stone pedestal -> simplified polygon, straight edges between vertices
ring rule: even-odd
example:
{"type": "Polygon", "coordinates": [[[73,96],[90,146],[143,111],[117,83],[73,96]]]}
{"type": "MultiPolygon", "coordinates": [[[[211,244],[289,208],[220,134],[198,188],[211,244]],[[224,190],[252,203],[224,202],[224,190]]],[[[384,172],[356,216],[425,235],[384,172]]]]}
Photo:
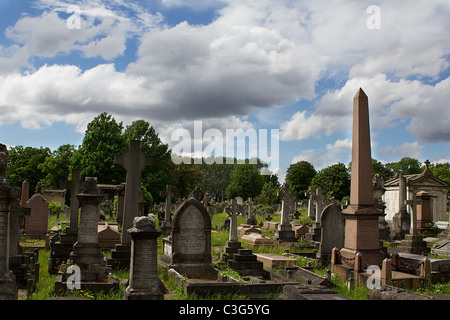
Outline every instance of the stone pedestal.
{"type": "Polygon", "coordinates": [[[1,275],[0,276],[0,300],[17,300],[18,296],[18,291],[16,285],[16,280],[14,274],[10,271],[9,270],[1,275]]]}
{"type": "Polygon", "coordinates": [[[250,249],[238,249],[238,253],[234,254],[232,259],[228,260],[227,264],[231,268],[236,271],[242,276],[250,276],[248,275],[257,276],[262,276],[264,273],[263,262],[259,261],[256,255],[254,255],[250,249]]]}
{"type": "Polygon", "coordinates": [[[320,242],[321,238],[321,226],[319,222],[314,222],[312,227],[309,227],[309,232],[305,234],[305,239],[311,241],[320,242]]]}
{"type": "Polygon", "coordinates": [[[226,244],[225,248],[224,246],[225,260],[227,261],[232,258],[234,254],[237,254],[239,249],[243,249],[242,245],[241,247],[241,242],[237,241],[227,241],[226,244]]]}
{"type": "Polygon", "coordinates": [[[124,269],[128,269],[130,265],[131,251],[131,245],[116,244],[114,249],[111,250],[111,255],[107,260],[107,265],[113,269],[117,269],[119,268],[124,269]]]}
{"type": "Polygon", "coordinates": [[[397,249],[398,252],[405,253],[418,254],[422,255],[426,254],[430,252],[430,248],[427,247],[427,243],[423,240],[423,236],[419,235],[415,235],[407,234],[405,238],[397,249]]]}
{"type": "Polygon", "coordinates": [[[157,265],[157,239],[161,232],[155,228],[155,223],[154,219],[147,216],[134,218],[133,228],[128,230],[132,238],[131,251],[130,273],[129,284],[126,289],[124,295],[124,300],[162,300],[164,296],[164,286],[158,278],[157,265]]]}

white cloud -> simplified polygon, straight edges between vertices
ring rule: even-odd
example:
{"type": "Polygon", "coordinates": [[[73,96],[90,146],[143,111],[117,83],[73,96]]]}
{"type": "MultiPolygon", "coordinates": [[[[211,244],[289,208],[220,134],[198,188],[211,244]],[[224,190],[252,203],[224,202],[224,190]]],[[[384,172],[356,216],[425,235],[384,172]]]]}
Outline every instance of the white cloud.
{"type": "Polygon", "coordinates": [[[393,159],[394,158],[396,158],[400,159],[406,157],[416,158],[420,158],[423,150],[425,146],[424,145],[420,145],[419,142],[415,141],[411,143],[407,142],[401,145],[397,146],[392,146],[390,145],[379,148],[378,147],[378,152],[381,156],[390,155],[394,155],[393,159]]]}

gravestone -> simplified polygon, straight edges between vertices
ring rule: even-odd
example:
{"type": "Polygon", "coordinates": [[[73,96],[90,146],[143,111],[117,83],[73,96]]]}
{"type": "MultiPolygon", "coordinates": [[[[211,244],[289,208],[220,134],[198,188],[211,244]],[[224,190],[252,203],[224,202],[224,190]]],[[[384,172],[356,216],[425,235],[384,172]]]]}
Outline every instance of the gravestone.
{"type": "Polygon", "coordinates": [[[118,226],[117,222],[98,222],[98,226],[97,230],[98,234],[98,241],[103,251],[104,250],[109,250],[115,248],[115,245],[120,243],[120,233],[118,230],[118,226]]]}
{"type": "Polygon", "coordinates": [[[386,206],[382,198],[386,190],[384,187],[384,179],[378,174],[376,174],[373,179],[373,188],[374,200],[376,208],[383,212],[383,214],[379,216],[379,220],[378,220],[380,239],[389,241],[391,240],[389,224],[385,221],[385,214],[384,214],[386,206]]]}
{"type": "Polygon", "coordinates": [[[53,243],[49,259],[48,270],[50,274],[56,273],[59,265],[70,257],[70,253],[73,251],[73,246],[76,242],[78,237],[78,225],[79,217],[78,213],[79,209],[79,202],[77,196],[80,192],[80,190],[84,185],[84,181],[80,181],[80,169],[74,168],[72,171],[72,179],[69,181],[60,181],[60,188],[68,189],[70,193],[70,205],[69,224],[64,233],[59,234],[59,241],[53,243]]]}
{"type": "Polygon", "coordinates": [[[161,254],[160,263],[167,268],[172,268],[181,274],[194,275],[209,273],[212,271],[211,244],[211,221],[207,211],[200,201],[201,197],[195,198],[195,194],[191,194],[191,196],[180,205],[175,213],[173,221],[172,231],[170,236],[163,239],[163,253],[161,254]]]}
{"type": "Polygon", "coordinates": [[[165,215],[164,216],[164,221],[162,221],[161,225],[161,229],[164,235],[165,234],[170,234],[172,228],[171,205],[172,197],[176,196],[176,193],[172,191],[172,186],[167,184],[165,192],[160,192],[160,195],[166,197],[165,205],[164,210],[165,215]]]}
{"type": "Polygon", "coordinates": [[[226,243],[224,248],[225,256],[225,260],[232,258],[233,254],[237,254],[238,250],[242,248],[238,238],[237,214],[241,211],[241,206],[237,204],[237,199],[232,199],[230,204],[226,206],[228,216],[230,217],[229,220],[230,221],[229,226],[229,239],[226,243]]]}
{"type": "Polygon", "coordinates": [[[146,155],[140,148],[140,140],[130,140],[130,144],[128,149],[122,154],[115,155],[115,163],[123,166],[127,172],[124,202],[121,243],[114,248],[111,252],[111,256],[108,260],[108,264],[113,268],[120,267],[128,268],[130,264],[131,244],[131,235],[126,231],[132,227],[134,217],[139,216],[142,209],[141,172],[147,166],[151,166],[152,162],[152,158],[146,155]]]}
{"type": "Polygon", "coordinates": [[[417,205],[417,231],[425,236],[433,233],[433,227],[432,229],[433,224],[432,217],[432,208],[431,201],[432,197],[430,193],[422,191],[417,194],[418,199],[422,202],[417,205]]]}
{"type": "Polygon", "coordinates": [[[105,280],[107,275],[105,259],[102,253],[100,244],[98,242],[98,231],[97,227],[99,218],[98,211],[98,206],[104,197],[97,187],[97,183],[96,178],[86,177],[85,182],[85,187],[82,193],[77,195],[81,208],[77,242],[73,245],[73,250],[70,257],[74,264],[80,267],[81,275],[81,282],[101,282],[105,280]]]}
{"type": "Polygon", "coordinates": [[[36,193],[27,201],[27,205],[30,209],[30,215],[26,217],[25,222],[25,232],[27,236],[38,238],[43,238],[47,235],[48,229],[49,203],[42,194],[36,193]]]}
{"type": "Polygon", "coordinates": [[[123,183],[118,186],[116,192],[118,197],[117,200],[117,207],[116,220],[121,226],[123,222],[123,217],[124,203],[125,195],[126,183],[123,183]]]}
{"type": "Polygon", "coordinates": [[[7,148],[4,144],[0,144],[0,300],[17,300],[18,294],[16,286],[16,278],[9,268],[9,235],[10,213],[10,207],[11,201],[19,197],[12,193],[13,190],[6,179],[6,171],[8,160],[8,153],[7,148]]]}
{"type": "Polygon", "coordinates": [[[344,248],[339,251],[344,261],[356,261],[356,254],[359,253],[363,258],[365,267],[372,265],[381,266],[385,256],[380,245],[380,241],[378,223],[378,217],[384,213],[374,206],[372,178],[372,162],[370,136],[369,114],[368,97],[361,88],[354,97],[353,107],[352,161],[350,205],[342,211],[345,217],[345,233],[344,248]]]}
{"type": "Polygon", "coordinates": [[[391,235],[392,239],[397,240],[404,239],[405,235],[409,232],[411,220],[410,214],[408,213],[406,203],[406,194],[407,192],[406,179],[401,172],[398,177],[399,181],[399,210],[393,217],[392,222],[393,226],[392,228],[391,235]]]}
{"type": "Polygon", "coordinates": [[[253,198],[248,198],[248,199],[246,202],[248,213],[247,217],[246,224],[253,225],[257,225],[257,221],[253,213],[253,207],[254,203],[252,199],[253,198]]]}
{"type": "Polygon", "coordinates": [[[327,265],[331,260],[331,253],[334,247],[341,249],[344,245],[344,240],[345,220],[342,214],[341,207],[336,203],[332,203],[326,207],[323,211],[321,215],[320,222],[322,229],[321,235],[321,239],[319,247],[318,257],[321,261],[323,265],[327,265]]]}
{"type": "MultiPolygon", "coordinates": [[[[430,248],[428,248],[427,243],[423,239],[424,237],[418,233],[417,222],[417,211],[419,205],[423,205],[422,199],[418,199],[418,195],[421,197],[422,193],[413,192],[413,199],[405,202],[406,204],[411,206],[410,224],[410,228],[409,233],[405,235],[405,238],[397,249],[397,251],[402,253],[419,254],[426,254],[430,252],[430,248]]],[[[422,210],[431,210],[429,202],[426,202],[427,208],[423,208],[422,210]]]]}
{"type": "Polygon", "coordinates": [[[124,300],[163,300],[165,290],[164,286],[158,277],[157,264],[157,239],[162,232],[156,228],[154,218],[149,216],[134,217],[133,227],[128,230],[132,239],[129,284],[125,290],[124,296],[124,300]]]}
{"type": "Polygon", "coordinates": [[[275,234],[274,239],[279,240],[286,242],[296,242],[295,233],[292,229],[292,226],[289,221],[290,213],[293,207],[294,197],[294,193],[289,187],[285,182],[276,195],[281,198],[282,202],[281,223],[279,224],[275,234]]]}
{"type": "Polygon", "coordinates": [[[310,241],[319,242],[320,242],[322,229],[320,223],[320,218],[322,213],[323,203],[323,202],[326,198],[327,197],[322,194],[322,190],[320,188],[316,189],[315,194],[313,198],[314,199],[316,204],[315,221],[312,226],[311,228],[310,226],[308,233],[305,234],[305,238],[310,241]]]}

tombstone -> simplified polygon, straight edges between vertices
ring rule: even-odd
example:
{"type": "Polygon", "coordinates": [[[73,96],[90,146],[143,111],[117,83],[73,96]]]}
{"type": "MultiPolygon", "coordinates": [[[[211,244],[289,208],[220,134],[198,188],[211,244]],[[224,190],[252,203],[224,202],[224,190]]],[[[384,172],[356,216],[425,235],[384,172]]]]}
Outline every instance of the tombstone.
{"type": "Polygon", "coordinates": [[[98,211],[98,205],[103,201],[104,196],[97,187],[97,183],[96,178],[86,177],[85,182],[85,187],[82,193],[77,195],[81,208],[77,242],[74,244],[72,253],[70,255],[71,260],[80,268],[81,274],[81,282],[101,282],[105,280],[107,276],[105,259],[102,253],[100,244],[98,242],[98,222],[99,218],[98,211]]]}
{"type": "Polygon", "coordinates": [[[167,185],[166,187],[166,191],[164,192],[160,192],[160,195],[166,197],[164,215],[164,221],[161,222],[161,231],[162,229],[163,234],[170,234],[172,227],[171,206],[172,197],[176,196],[176,193],[172,191],[172,187],[171,185],[167,185]]]}
{"type": "Polygon", "coordinates": [[[8,160],[8,154],[7,147],[0,143],[0,300],[17,300],[18,294],[16,286],[16,278],[9,268],[9,236],[10,214],[10,203],[17,196],[13,193],[11,193],[12,189],[6,179],[6,171],[8,160]]]}
{"type": "Polygon", "coordinates": [[[49,258],[48,268],[48,272],[52,274],[56,273],[60,264],[69,258],[73,248],[73,246],[76,242],[78,237],[79,203],[77,195],[84,186],[84,181],[80,181],[80,169],[74,168],[72,171],[72,179],[69,181],[60,181],[60,188],[68,189],[70,192],[70,203],[69,226],[66,228],[65,232],[53,239],[52,248],[49,258]]]}
{"type": "Polygon", "coordinates": [[[42,194],[36,193],[27,201],[27,205],[30,209],[30,215],[26,217],[25,222],[25,232],[27,236],[35,238],[43,238],[47,235],[48,229],[49,203],[42,194]]]}
{"type": "Polygon", "coordinates": [[[227,210],[227,214],[229,215],[229,239],[226,243],[224,250],[225,254],[225,260],[232,258],[233,254],[236,254],[241,247],[241,243],[238,241],[237,222],[237,215],[240,210],[241,206],[237,204],[237,199],[232,199],[230,204],[226,206],[227,210]]]}
{"type": "Polygon", "coordinates": [[[160,262],[163,267],[172,268],[181,274],[194,275],[209,273],[212,271],[211,244],[211,221],[209,215],[200,200],[202,196],[198,197],[198,192],[193,192],[189,198],[182,203],[175,213],[173,221],[172,231],[170,236],[163,239],[163,252],[161,255],[160,262]]]}
{"type": "Polygon", "coordinates": [[[399,181],[399,210],[394,216],[392,221],[393,225],[392,229],[391,234],[392,239],[397,240],[402,240],[409,231],[411,222],[411,217],[407,210],[406,201],[406,179],[401,172],[398,177],[399,181]]]}
{"type": "Polygon", "coordinates": [[[281,240],[285,242],[296,242],[295,233],[292,229],[292,225],[290,224],[289,219],[290,214],[289,210],[293,210],[292,209],[291,205],[294,200],[294,193],[285,182],[276,195],[281,198],[282,202],[281,223],[279,224],[274,237],[277,240],[281,240]]]}
{"type": "Polygon", "coordinates": [[[417,231],[425,236],[429,235],[433,233],[432,209],[431,202],[432,197],[430,193],[422,191],[417,194],[417,197],[420,201],[417,206],[417,231]]]}
{"type": "Polygon", "coordinates": [[[116,221],[116,223],[108,222],[98,222],[97,229],[98,237],[98,241],[103,251],[104,250],[109,250],[115,248],[115,245],[120,244],[121,237],[119,236],[121,235],[119,231],[118,230],[118,225],[116,221]]]}
{"type": "Polygon", "coordinates": [[[158,277],[157,264],[157,239],[162,232],[156,228],[154,218],[149,216],[134,217],[133,227],[128,230],[132,239],[131,249],[130,270],[129,283],[124,293],[124,300],[163,300],[164,296],[165,288],[158,277]]]}
{"type": "Polygon", "coordinates": [[[375,206],[384,213],[380,215],[378,220],[380,239],[389,241],[391,240],[390,233],[390,229],[388,224],[385,219],[385,214],[384,214],[386,206],[382,199],[383,196],[386,190],[384,187],[384,179],[377,173],[373,179],[373,190],[375,206]]]}
{"type": "Polygon", "coordinates": [[[20,206],[24,208],[27,207],[27,202],[29,199],[29,182],[26,180],[25,179],[22,183],[21,196],[20,202],[20,206]]]}
{"type": "Polygon", "coordinates": [[[247,207],[248,211],[247,220],[246,219],[246,224],[253,225],[257,225],[257,221],[253,213],[253,207],[254,203],[252,199],[253,198],[248,198],[248,199],[246,202],[247,207]]]}
{"type": "Polygon", "coordinates": [[[127,172],[124,201],[121,244],[117,245],[111,252],[111,256],[108,260],[108,264],[113,268],[120,267],[128,268],[130,264],[131,244],[131,235],[126,231],[132,227],[134,217],[139,216],[142,210],[142,205],[140,205],[142,195],[141,188],[141,174],[144,167],[152,165],[152,158],[145,155],[145,154],[140,148],[140,140],[130,140],[130,147],[122,154],[115,155],[115,163],[123,166],[127,172]]]}
{"type": "Polygon", "coordinates": [[[125,195],[126,183],[123,183],[118,186],[116,192],[118,197],[117,200],[117,205],[116,220],[121,226],[123,222],[123,217],[124,203],[125,195]]]}
{"type": "Polygon", "coordinates": [[[345,220],[342,214],[341,207],[336,203],[332,203],[325,208],[322,212],[320,219],[320,224],[322,228],[321,237],[319,248],[318,257],[323,265],[327,265],[331,260],[331,253],[334,247],[339,249],[343,248],[344,244],[344,240],[345,220]]]}
{"type": "Polygon", "coordinates": [[[385,254],[380,245],[380,241],[378,223],[378,217],[384,213],[374,206],[372,178],[372,165],[370,135],[369,114],[368,100],[367,96],[361,88],[354,97],[353,110],[352,158],[350,205],[342,211],[345,217],[345,234],[344,247],[339,251],[345,265],[353,267],[344,261],[356,261],[356,253],[361,254],[364,260],[364,266],[375,265],[381,267],[382,262],[385,258],[385,254]]]}
{"type": "Polygon", "coordinates": [[[309,228],[309,232],[305,234],[305,238],[310,241],[319,242],[320,242],[322,229],[320,223],[320,218],[322,213],[323,203],[323,202],[326,198],[327,197],[322,194],[322,190],[318,187],[315,192],[315,194],[313,198],[314,199],[316,204],[315,221],[312,226],[312,227],[309,228]]]}
{"type": "Polygon", "coordinates": [[[235,198],[237,203],[237,205],[243,205],[243,198],[239,196],[240,197],[237,197],[235,198]]]}
{"type": "MultiPolygon", "coordinates": [[[[421,254],[426,254],[430,252],[430,248],[428,248],[427,243],[423,240],[423,236],[418,234],[417,221],[417,213],[419,205],[423,205],[421,197],[418,199],[419,194],[421,196],[424,194],[419,192],[420,193],[413,193],[413,199],[405,202],[406,204],[411,206],[411,221],[409,233],[405,235],[405,238],[397,249],[397,251],[402,253],[421,254]]],[[[429,207],[425,208],[422,208],[422,210],[429,210],[430,203],[428,202],[425,204],[429,207]]]]}

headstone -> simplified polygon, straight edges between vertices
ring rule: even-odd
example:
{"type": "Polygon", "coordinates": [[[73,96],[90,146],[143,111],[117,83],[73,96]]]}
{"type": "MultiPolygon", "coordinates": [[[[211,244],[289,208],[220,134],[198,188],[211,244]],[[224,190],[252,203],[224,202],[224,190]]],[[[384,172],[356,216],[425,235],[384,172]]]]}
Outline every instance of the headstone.
{"type": "Polygon", "coordinates": [[[98,211],[98,206],[105,196],[98,190],[96,178],[86,177],[85,182],[85,187],[82,193],[78,194],[77,197],[81,207],[79,228],[78,229],[78,238],[76,243],[74,244],[72,253],[70,255],[71,260],[80,268],[81,274],[81,282],[101,282],[105,280],[107,276],[106,267],[106,263],[100,246],[98,242],[98,231],[97,227],[99,218],[98,211]]]}
{"type": "Polygon", "coordinates": [[[165,192],[160,192],[160,195],[166,197],[165,205],[164,210],[164,220],[161,224],[161,229],[164,235],[165,234],[170,234],[172,228],[171,205],[172,197],[176,196],[176,193],[172,191],[172,186],[167,184],[165,192]]]}
{"type": "Polygon", "coordinates": [[[331,260],[331,252],[335,247],[339,249],[343,248],[344,244],[344,240],[345,220],[342,214],[341,207],[336,203],[332,203],[326,207],[323,211],[321,215],[320,222],[322,229],[318,255],[323,265],[327,265],[331,260]]]}
{"type": "Polygon", "coordinates": [[[7,147],[0,143],[0,300],[17,300],[18,294],[16,286],[16,280],[14,274],[9,269],[9,236],[10,214],[10,203],[15,198],[13,193],[11,194],[12,189],[6,179],[6,171],[8,160],[8,154],[7,147]]]}
{"type": "Polygon", "coordinates": [[[134,217],[133,227],[128,230],[132,238],[129,285],[127,287],[124,294],[124,300],[163,300],[165,290],[164,286],[158,277],[157,264],[157,238],[162,232],[156,228],[154,218],[149,216],[134,217]]]}
{"type": "Polygon", "coordinates": [[[162,264],[168,268],[172,268],[181,274],[194,275],[205,273],[210,273],[212,269],[211,260],[211,221],[208,213],[200,201],[191,194],[191,197],[184,201],[174,214],[173,224],[171,236],[163,239],[163,252],[160,259],[162,264]]]}
{"type": "MultiPolygon", "coordinates": [[[[430,248],[428,248],[427,243],[423,240],[423,236],[418,234],[417,221],[417,209],[419,205],[422,205],[422,200],[418,199],[417,195],[421,195],[421,193],[416,194],[414,191],[413,195],[413,199],[405,201],[406,204],[411,206],[411,221],[409,233],[405,235],[405,238],[397,249],[397,251],[402,253],[419,254],[426,254],[430,252],[430,248]]],[[[426,211],[431,210],[429,207],[423,209],[426,211]]],[[[430,206],[429,202],[425,203],[430,206]]]]}
{"type": "Polygon", "coordinates": [[[227,205],[227,213],[229,216],[230,225],[229,223],[229,239],[226,243],[224,250],[226,254],[225,256],[225,260],[232,258],[233,254],[236,254],[241,247],[241,244],[238,239],[237,220],[237,215],[240,210],[240,206],[237,203],[237,199],[232,199],[230,204],[227,205]]]}
{"type": "Polygon", "coordinates": [[[21,195],[20,204],[21,207],[27,207],[27,202],[29,199],[29,182],[26,180],[25,179],[22,183],[21,195]]]}
{"type": "Polygon", "coordinates": [[[320,218],[322,213],[323,203],[323,202],[326,198],[327,197],[322,194],[322,190],[319,188],[317,188],[314,195],[313,199],[315,199],[316,204],[315,221],[312,226],[311,228],[310,226],[308,233],[305,234],[305,238],[310,241],[319,242],[320,242],[322,229],[320,223],[320,218]]]}
{"type": "Polygon", "coordinates": [[[422,202],[417,205],[417,231],[425,236],[433,233],[432,209],[431,202],[432,197],[430,193],[422,191],[417,194],[418,199],[422,202]]]}
{"type": "Polygon", "coordinates": [[[393,224],[391,237],[395,240],[400,240],[404,238],[407,233],[409,233],[410,226],[411,222],[411,217],[407,210],[406,201],[406,192],[407,188],[406,183],[406,179],[401,172],[399,175],[399,211],[394,215],[393,220],[393,224]]]}
{"type": "Polygon", "coordinates": [[[345,217],[345,233],[344,248],[339,252],[344,259],[349,259],[355,261],[356,254],[359,253],[363,256],[365,268],[371,265],[381,266],[385,256],[380,245],[380,241],[378,223],[378,217],[383,213],[374,206],[372,179],[372,165],[370,135],[369,116],[368,100],[367,96],[361,88],[354,97],[353,112],[352,164],[351,182],[350,205],[342,211],[345,217]]]}
{"type": "Polygon", "coordinates": [[[382,210],[383,214],[379,216],[378,222],[379,228],[380,239],[389,241],[391,240],[389,224],[385,221],[385,214],[384,214],[386,206],[382,198],[386,190],[384,187],[384,179],[378,174],[376,174],[373,180],[373,190],[375,205],[377,209],[382,210]]]}
{"type": "Polygon", "coordinates": [[[119,229],[118,231],[118,226],[117,222],[98,222],[97,230],[98,236],[98,241],[103,251],[104,250],[109,250],[115,248],[115,245],[119,244],[121,239],[119,229]]]}
{"type": "Polygon", "coordinates": [[[79,193],[83,183],[80,180],[80,169],[74,168],[72,171],[72,179],[69,181],[64,181],[60,182],[60,188],[65,188],[70,190],[70,217],[69,228],[66,229],[66,234],[68,238],[70,237],[74,238],[72,241],[76,240],[78,233],[78,222],[79,218],[78,216],[79,206],[79,202],[77,196],[79,193]]]}
{"type": "Polygon", "coordinates": [[[281,223],[276,231],[275,235],[275,239],[284,241],[285,242],[296,242],[295,233],[292,229],[292,225],[291,225],[289,220],[290,214],[290,210],[292,210],[292,204],[294,201],[294,193],[289,187],[286,183],[285,182],[276,195],[281,198],[282,202],[281,223]]]}
{"type": "Polygon", "coordinates": [[[241,248],[243,249],[238,249],[238,252],[233,254],[233,257],[227,261],[228,267],[238,272],[242,276],[263,276],[265,272],[263,265],[263,262],[259,261],[256,255],[251,252],[253,251],[249,249],[245,249],[241,248]]]}
{"type": "Polygon", "coordinates": [[[117,207],[116,220],[121,226],[123,222],[123,215],[124,205],[125,195],[126,183],[123,183],[118,186],[116,191],[117,195],[117,207]]]}
{"type": "Polygon", "coordinates": [[[141,188],[141,174],[144,167],[152,165],[152,158],[146,155],[140,148],[140,140],[130,140],[130,147],[122,154],[115,155],[115,163],[123,166],[127,172],[126,178],[125,199],[123,212],[122,233],[121,244],[111,251],[111,256],[107,263],[113,268],[118,267],[123,267],[128,268],[130,264],[131,244],[131,235],[126,231],[132,227],[134,217],[139,216],[141,212],[140,203],[142,195],[141,188]]]}
{"type": "Polygon", "coordinates": [[[248,213],[247,217],[246,224],[253,225],[257,225],[257,221],[253,213],[253,209],[254,201],[253,202],[252,198],[248,198],[247,202],[246,200],[247,209],[247,213],[248,213]]]}
{"type": "Polygon", "coordinates": [[[49,202],[45,199],[43,195],[39,193],[35,193],[27,202],[27,205],[30,209],[30,215],[26,217],[25,224],[25,231],[26,235],[32,237],[41,238],[45,237],[48,231],[49,202]]]}

